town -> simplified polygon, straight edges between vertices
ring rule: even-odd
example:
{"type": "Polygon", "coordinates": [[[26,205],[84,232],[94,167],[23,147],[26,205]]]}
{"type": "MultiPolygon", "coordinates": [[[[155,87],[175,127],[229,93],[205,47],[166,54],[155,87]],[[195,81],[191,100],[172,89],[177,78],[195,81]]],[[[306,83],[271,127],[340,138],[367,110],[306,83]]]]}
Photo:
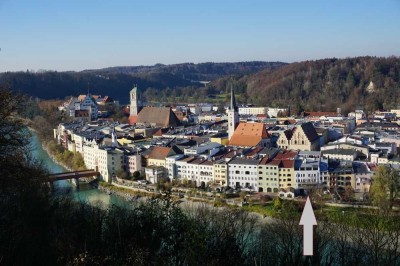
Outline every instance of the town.
{"type": "Polygon", "coordinates": [[[400,110],[378,111],[369,116],[361,110],[355,110],[346,116],[342,115],[339,107],[336,112],[303,111],[300,115],[291,115],[290,106],[286,108],[275,108],[252,106],[237,106],[235,98],[234,87],[231,88],[230,102],[225,111],[211,104],[186,104],[170,106],[144,106],[139,90],[136,86],[129,92],[130,103],[126,110],[129,114],[128,123],[124,124],[114,120],[101,117],[102,113],[98,109],[98,104],[114,104],[110,97],[98,98],[90,94],[73,97],[58,109],[72,118],[72,122],[62,123],[53,132],[58,144],[73,152],[79,152],[83,157],[86,168],[98,171],[101,180],[122,186],[131,187],[138,181],[149,184],[171,183],[175,184],[188,184],[192,187],[210,191],[236,193],[240,191],[265,194],[287,198],[293,198],[310,194],[311,190],[316,191],[326,199],[334,201],[366,201],[374,173],[379,165],[388,165],[392,168],[398,170],[400,166],[400,161],[397,155],[400,142],[399,126],[397,118],[400,114],[400,110]]]}

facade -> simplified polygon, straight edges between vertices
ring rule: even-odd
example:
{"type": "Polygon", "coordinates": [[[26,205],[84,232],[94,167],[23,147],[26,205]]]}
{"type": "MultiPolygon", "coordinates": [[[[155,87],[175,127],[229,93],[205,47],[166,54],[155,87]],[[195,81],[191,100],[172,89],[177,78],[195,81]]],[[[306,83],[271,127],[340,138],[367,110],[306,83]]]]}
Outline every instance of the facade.
{"type": "Polygon", "coordinates": [[[331,191],[343,191],[347,188],[351,188],[351,189],[355,190],[356,186],[355,176],[353,168],[351,163],[342,162],[338,161],[330,161],[329,164],[329,180],[328,184],[331,191]]]}
{"type": "Polygon", "coordinates": [[[258,191],[258,182],[257,167],[259,160],[257,159],[233,158],[228,164],[228,183],[230,187],[239,188],[246,188],[251,190],[258,191]]]}
{"type": "Polygon", "coordinates": [[[178,177],[178,169],[176,163],[179,160],[185,157],[183,156],[185,155],[179,154],[171,156],[170,156],[166,158],[166,169],[168,174],[168,178],[171,180],[179,178],[178,177]]]}
{"type": "Polygon", "coordinates": [[[329,150],[326,150],[322,152],[323,157],[327,159],[336,159],[346,161],[354,161],[357,157],[357,151],[352,150],[348,149],[333,149],[329,150]]]}
{"type": "Polygon", "coordinates": [[[296,160],[295,167],[295,176],[296,180],[294,189],[309,189],[315,186],[315,185],[322,184],[322,181],[320,175],[320,171],[319,167],[320,165],[320,161],[318,160],[302,159],[304,160],[296,160]]]}
{"type": "Polygon", "coordinates": [[[238,114],[241,115],[251,115],[266,114],[268,109],[267,107],[239,107],[238,110],[238,114]]]}
{"type": "Polygon", "coordinates": [[[145,172],[146,180],[153,184],[157,184],[158,183],[165,178],[165,167],[161,166],[151,165],[152,166],[145,167],[145,172]]]}
{"type": "Polygon", "coordinates": [[[96,101],[90,94],[86,94],[88,95],[82,95],[78,97],[71,97],[69,101],[64,104],[65,108],[65,110],[70,117],[73,117],[79,120],[88,120],[86,121],[96,120],[98,117],[98,109],[96,101]]]}
{"type": "Polygon", "coordinates": [[[287,149],[307,151],[319,151],[320,147],[319,137],[314,127],[311,122],[307,122],[297,126],[292,130],[287,130],[281,133],[278,139],[277,143],[280,148],[287,149]]]}
{"type": "Polygon", "coordinates": [[[268,157],[264,157],[260,162],[258,165],[257,174],[258,172],[258,191],[261,192],[277,193],[279,190],[279,170],[277,165],[273,163],[272,162],[268,157]]]}
{"type": "Polygon", "coordinates": [[[142,169],[142,156],[139,154],[131,153],[133,154],[129,154],[125,155],[125,170],[128,174],[130,177],[134,172],[139,171],[139,173],[142,169]]]}
{"type": "Polygon", "coordinates": [[[153,165],[156,166],[161,166],[166,167],[166,158],[171,155],[173,155],[171,152],[171,148],[167,147],[155,146],[150,152],[147,157],[147,166],[153,165]]]}
{"type": "Polygon", "coordinates": [[[228,163],[226,159],[221,159],[217,161],[214,161],[214,171],[213,175],[214,179],[214,183],[217,185],[223,186],[227,186],[228,182],[228,163]]]}

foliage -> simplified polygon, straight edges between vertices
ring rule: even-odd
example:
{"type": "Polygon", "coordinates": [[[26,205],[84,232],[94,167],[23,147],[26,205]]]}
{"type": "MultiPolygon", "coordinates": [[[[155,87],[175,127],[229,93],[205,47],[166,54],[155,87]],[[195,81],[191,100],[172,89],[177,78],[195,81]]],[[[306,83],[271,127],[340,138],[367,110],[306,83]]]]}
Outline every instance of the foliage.
{"type": "Polygon", "coordinates": [[[46,143],[46,146],[49,152],[55,157],[57,161],[61,162],[64,165],[73,170],[84,170],[86,169],[83,157],[81,153],[77,152],[72,152],[63,148],[62,146],[57,144],[55,140],[51,140],[46,143]]]}
{"type": "Polygon", "coordinates": [[[394,199],[396,198],[400,190],[400,178],[399,174],[397,170],[385,165],[378,166],[378,168],[373,177],[372,184],[370,190],[370,196],[373,204],[379,207],[383,210],[387,210],[392,208],[394,199]]]}
{"type": "MultiPolygon", "coordinates": [[[[388,109],[397,107],[400,95],[400,79],[399,75],[400,69],[400,59],[396,57],[357,57],[342,59],[327,59],[294,63],[285,66],[275,70],[267,69],[254,74],[235,77],[235,86],[239,91],[245,90],[249,99],[248,103],[258,104],[262,106],[285,107],[291,106],[292,113],[299,114],[302,110],[311,111],[335,111],[337,107],[341,107],[344,114],[357,108],[364,108],[368,111],[384,108],[388,109]],[[366,90],[371,81],[374,89],[366,90]]],[[[228,90],[230,78],[225,77],[210,84],[223,91],[228,90]]]]}
{"type": "Polygon", "coordinates": [[[78,95],[85,92],[88,84],[90,84],[91,93],[95,94],[99,94],[103,96],[108,95],[115,99],[119,99],[121,103],[128,102],[128,92],[132,88],[132,84],[137,84],[139,88],[142,92],[149,87],[148,100],[155,99],[158,101],[161,99],[167,100],[169,94],[162,94],[166,98],[161,98],[157,93],[161,91],[168,91],[168,88],[199,88],[202,84],[192,81],[214,80],[225,75],[246,74],[252,73],[267,68],[276,68],[286,64],[279,62],[256,62],[220,63],[204,63],[198,64],[188,63],[172,65],[165,65],[122,67],[109,68],[96,70],[90,70],[79,72],[58,72],[54,71],[38,72],[8,72],[0,74],[0,84],[8,84],[14,89],[26,94],[44,99],[62,99],[68,95],[78,95]],[[152,98],[151,94],[155,92],[158,97],[152,98]]]}

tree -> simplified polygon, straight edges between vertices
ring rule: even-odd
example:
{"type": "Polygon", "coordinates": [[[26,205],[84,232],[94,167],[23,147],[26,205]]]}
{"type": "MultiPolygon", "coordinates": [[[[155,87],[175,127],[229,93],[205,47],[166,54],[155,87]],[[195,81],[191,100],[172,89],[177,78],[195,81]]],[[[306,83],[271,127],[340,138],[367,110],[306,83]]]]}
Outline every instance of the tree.
{"type": "Polygon", "coordinates": [[[372,184],[370,190],[370,194],[371,200],[374,205],[379,207],[384,210],[391,210],[393,203],[394,199],[396,198],[399,191],[400,185],[400,178],[398,172],[394,169],[389,166],[383,165],[379,166],[372,180],[372,184]]]}
{"type": "Polygon", "coordinates": [[[127,173],[122,169],[118,169],[120,170],[117,170],[116,175],[117,177],[123,179],[127,179],[128,177],[127,173]]]}
{"type": "Polygon", "coordinates": [[[133,174],[133,180],[136,180],[134,181],[140,180],[141,176],[141,173],[139,171],[135,171],[133,174]]]}

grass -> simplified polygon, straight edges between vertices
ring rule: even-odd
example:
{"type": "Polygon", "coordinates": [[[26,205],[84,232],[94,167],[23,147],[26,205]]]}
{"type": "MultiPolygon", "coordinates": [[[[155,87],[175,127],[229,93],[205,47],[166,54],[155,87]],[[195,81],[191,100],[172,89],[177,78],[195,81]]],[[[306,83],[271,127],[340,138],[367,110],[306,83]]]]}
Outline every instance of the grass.
{"type": "Polygon", "coordinates": [[[272,201],[271,203],[267,203],[266,205],[247,205],[243,207],[242,208],[247,211],[252,212],[254,212],[260,214],[264,216],[269,216],[273,217],[277,215],[277,212],[273,207],[272,201]]]}

